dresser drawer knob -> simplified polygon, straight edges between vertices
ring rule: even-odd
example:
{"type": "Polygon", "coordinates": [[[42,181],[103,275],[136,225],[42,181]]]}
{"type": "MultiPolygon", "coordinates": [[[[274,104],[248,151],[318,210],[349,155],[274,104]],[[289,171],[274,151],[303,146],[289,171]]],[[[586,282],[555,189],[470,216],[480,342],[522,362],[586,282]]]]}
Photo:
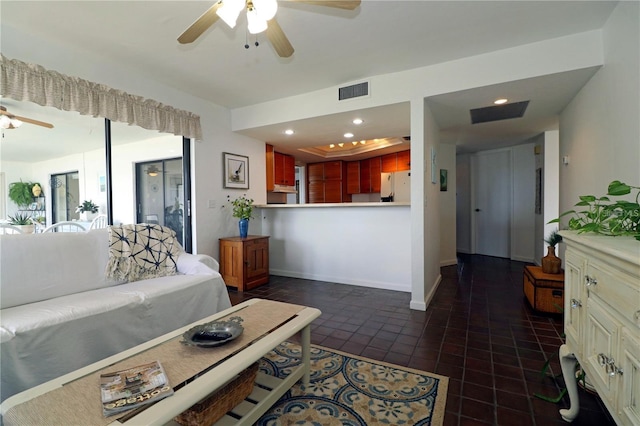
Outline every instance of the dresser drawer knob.
{"type": "Polygon", "coordinates": [[[571,309],[572,308],[580,308],[582,305],[580,301],[575,299],[571,299],[570,302],[571,309]]]}
{"type": "Polygon", "coordinates": [[[615,362],[612,357],[606,367],[607,374],[612,377],[618,374],[619,375],[623,375],[623,370],[619,368],[615,365],[615,362]]]}
{"type": "Polygon", "coordinates": [[[597,355],[597,357],[599,365],[603,367],[608,364],[609,358],[605,355],[602,353],[601,353],[597,355]]]}
{"type": "Polygon", "coordinates": [[[586,275],[585,278],[585,282],[587,287],[594,286],[598,285],[596,284],[598,283],[596,278],[588,275],[586,275]]]}

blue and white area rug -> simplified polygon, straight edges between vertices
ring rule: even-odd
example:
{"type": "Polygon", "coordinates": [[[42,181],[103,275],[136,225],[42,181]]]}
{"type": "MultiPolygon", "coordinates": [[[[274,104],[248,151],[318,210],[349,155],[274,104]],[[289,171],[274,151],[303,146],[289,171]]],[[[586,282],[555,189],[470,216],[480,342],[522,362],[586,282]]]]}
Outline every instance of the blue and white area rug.
{"type": "MultiPolygon", "coordinates": [[[[265,426],[294,425],[344,426],[367,425],[443,425],[448,383],[447,377],[373,360],[312,345],[311,383],[307,389],[299,382],[272,407],[256,424],[265,426]]],[[[278,377],[286,377],[292,368],[300,364],[301,350],[297,344],[285,342],[260,360],[260,371],[278,377]]]]}

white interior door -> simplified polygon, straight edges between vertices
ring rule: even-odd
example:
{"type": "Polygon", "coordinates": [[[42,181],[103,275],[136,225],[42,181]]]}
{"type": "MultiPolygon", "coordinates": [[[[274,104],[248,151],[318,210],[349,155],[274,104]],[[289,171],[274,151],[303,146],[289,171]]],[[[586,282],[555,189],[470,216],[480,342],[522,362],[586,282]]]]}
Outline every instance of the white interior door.
{"type": "Polygon", "coordinates": [[[473,210],[472,214],[475,232],[475,253],[506,258],[510,257],[511,196],[512,179],[511,174],[511,158],[509,149],[478,153],[475,157],[473,185],[474,191],[473,210]]]}

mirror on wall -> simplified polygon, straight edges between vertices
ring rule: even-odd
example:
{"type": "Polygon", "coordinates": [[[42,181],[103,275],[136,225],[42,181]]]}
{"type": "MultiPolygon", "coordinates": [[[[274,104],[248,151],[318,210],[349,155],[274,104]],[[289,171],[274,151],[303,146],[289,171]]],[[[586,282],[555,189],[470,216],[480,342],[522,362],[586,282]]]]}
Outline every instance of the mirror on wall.
{"type": "MultiPolygon", "coordinates": [[[[11,182],[21,181],[41,183],[44,199],[43,227],[64,220],[76,220],[88,226],[91,219],[76,213],[76,207],[85,201],[91,201],[98,206],[98,214],[107,214],[107,185],[105,135],[105,120],[34,104],[1,98],[0,104],[13,114],[51,123],[53,129],[24,123],[18,128],[2,130],[2,142],[0,146],[0,170],[4,179],[2,196],[5,208],[1,220],[5,220],[25,208],[17,205],[8,196],[8,188],[11,182]]],[[[151,161],[178,160],[177,166],[173,165],[168,169],[171,173],[167,177],[167,190],[171,191],[172,205],[175,206],[175,195],[184,191],[176,180],[176,176],[182,176],[182,138],[121,123],[111,122],[112,198],[113,223],[137,223],[136,164],[151,161]]]]}

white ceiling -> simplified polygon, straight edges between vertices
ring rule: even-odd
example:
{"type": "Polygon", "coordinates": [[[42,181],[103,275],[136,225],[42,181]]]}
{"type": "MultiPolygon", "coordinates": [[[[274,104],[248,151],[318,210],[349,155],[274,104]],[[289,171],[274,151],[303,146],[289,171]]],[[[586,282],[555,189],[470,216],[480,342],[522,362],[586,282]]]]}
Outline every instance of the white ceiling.
{"type": "MultiPolygon", "coordinates": [[[[259,47],[253,47],[254,37],[249,37],[250,49],[245,49],[247,22],[241,19],[233,31],[220,20],[191,45],[181,45],[175,40],[193,21],[212,5],[214,1],[1,1],[2,42],[14,42],[10,35],[21,33],[56,43],[72,45],[80,52],[83,60],[89,62],[94,56],[130,67],[168,85],[230,109],[340,85],[373,76],[438,63],[570,34],[601,28],[615,6],[615,1],[383,1],[365,0],[354,12],[281,0],[277,18],[296,51],[290,59],[279,59],[263,35],[258,36],[259,47]]],[[[554,126],[557,115],[597,70],[588,69],[559,75],[432,97],[428,102],[442,131],[442,143],[457,143],[459,151],[484,149],[502,144],[514,144],[554,126]],[[524,118],[470,126],[469,109],[484,106],[498,94],[506,94],[512,101],[531,100],[524,118]]],[[[324,143],[344,134],[343,125],[357,115],[365,119],[362,138],[400,137],[409,135],[408,104],[398,105],[295,122],[299,135],[282,141],[281,127],[268,126],[243,132],[259,139],[282,145],[283,151],[295,151],[297,146],[324,143]]]]}

